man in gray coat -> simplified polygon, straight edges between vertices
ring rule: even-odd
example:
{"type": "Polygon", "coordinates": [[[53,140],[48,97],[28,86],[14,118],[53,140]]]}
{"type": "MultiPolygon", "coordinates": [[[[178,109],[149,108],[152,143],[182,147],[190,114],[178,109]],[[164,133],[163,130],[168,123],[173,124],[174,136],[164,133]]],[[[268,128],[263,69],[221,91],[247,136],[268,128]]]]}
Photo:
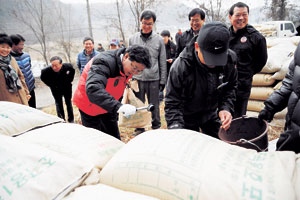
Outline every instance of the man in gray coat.
{"type": "MultiPolygon", "coordinates": [[[[165,46],[162,38],[158,34],[154,33],[152,29],[154,24],[156,20],[156,16],[154,12],[150,10],[144,10],[141,15],[140,19],[141,23],[141,30],[129,38],[129,46],[136,44],[140,44],[149,48],[151,59],[151,69],[145,69],[142,73],[138,75],[134,75],[133,78],[138,80],[139,90],[135,95],[143,102],[145,102],[145,95],[147,95],[148,103],[153,104],[155,108],[152,112],[152,129],[157,129],[161,127],[160,117],[159,102],[159,91],[163,91],[165,86],[167,77],[166,56],[165,46]]],[[[134,134],[136,135],[144,132],[144,129],[136,129],[134,134]]]]}

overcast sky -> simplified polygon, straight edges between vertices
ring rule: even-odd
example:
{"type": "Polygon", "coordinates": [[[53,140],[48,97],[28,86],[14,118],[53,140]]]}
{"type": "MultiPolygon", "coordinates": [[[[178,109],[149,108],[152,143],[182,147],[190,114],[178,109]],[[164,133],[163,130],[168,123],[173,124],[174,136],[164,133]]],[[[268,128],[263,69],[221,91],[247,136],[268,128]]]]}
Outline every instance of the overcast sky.
{"type": "MultiPolygon", "coordinates": [[[[256,7],[264,5],[264,0],[229,0],[225,1],[222,1],[222,5],[223,3],[224,7],[227,7],[239,1],[240,1],[244,2],[248,4],[250,8],[256,7]]],[[[86,0],[60,0],[61,2],[71,4],[80,3],[85,4],[86,2],[86,0]]],[[[101,2],[108,3],[114,2],[117,0],[89,0],[90,4],[93,3],[97,3],[101,2]]],[[[192,1],[186,0],[181,0],[181,2],[185,3],[185,2],[189,4],[190,6],[192,1]]]]}

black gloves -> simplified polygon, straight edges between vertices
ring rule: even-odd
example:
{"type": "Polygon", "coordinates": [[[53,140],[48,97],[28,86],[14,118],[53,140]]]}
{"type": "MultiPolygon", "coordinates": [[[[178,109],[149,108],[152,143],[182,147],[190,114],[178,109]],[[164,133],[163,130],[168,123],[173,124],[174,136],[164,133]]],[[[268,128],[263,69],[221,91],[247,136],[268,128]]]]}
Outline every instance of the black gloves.
{"type": "Polygon", "coordinates": [[[159,91],[162,92],[164,90],[165,86],[165,84],[160,84],[159,87],[159,91]]]}
{"type": "Polygon", "coordinates": [[[261,110],[258,116],[258,118],[262,120],[266,120],[267,122],[271,122],[273,120],[274,114],[269,111],[265,109],[261,110]]]}

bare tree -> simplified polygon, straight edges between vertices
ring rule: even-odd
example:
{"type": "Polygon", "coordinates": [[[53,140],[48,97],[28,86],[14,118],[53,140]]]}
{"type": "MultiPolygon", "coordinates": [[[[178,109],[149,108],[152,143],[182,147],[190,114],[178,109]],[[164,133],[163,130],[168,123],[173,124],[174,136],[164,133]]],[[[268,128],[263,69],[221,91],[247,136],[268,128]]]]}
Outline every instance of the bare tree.
{"type": "MultiPolygon", "coordinates": [[[[121,8],[125,2],[118,0],[115,1],[116,11],[117,11],[115,15],[110,15],[112,14],[106,15],[102,15],[102,17],[106,19],[107,23],[107,24],[104,29],[106,30],[108,34],[107,35],[111,37],[112,35],[108,33],[112,30],[110,29],[116,29],[120,38],[122,38],[124,42],[126,41],[125,38],[125,33],[123,25],[123,20],[122,22],[123,16],[123,14],[121,8]]],[[[110,39],[112,38],[108,38],[108,40],[110,39]]]]}
{"type": "Polygon", "coordinates": [[[124,28],[123,30],[122,19],[122,15],[120,7],[119,0],[116,0],[117,14],[118,21],[117,25],[118,25],[117,27],[119,30],[122,40],[126,43],[125,39],[124,28]]]}
{"type": "Polygon", "coordinates": [[[87,11],[88,19],[89,31],[90,37],[94,38],[93,37],[92,26],[91,19],[91,15],[89,3],[89,0],[86,0],[87,11]]]}
{"type": "Polygon", "coordinates": [[[207,0],[209,1],[201,0],[193,0],[193,1],[197,6],[205,11],[206,15],[206,17],[205,17],[207,21],[217,21],[226,22],[226,16],[224,12],[222,12],[222,0],[207,0]]]}
{"type": "Polygon", "coordinates": [[[58,26],[56,30],[57,30],[58,37],[59,39],[57,40],[58,44],[63,50],[63,54],[65,58],[68,62],[72,62],[71,57],[71,51],[73,46],[71,40],[71,30],[70,32],[71,19],[70,14],[71,10],[70,5],[69,3],[67,10],[65,7],[62,11],[62,7],[61,6],[57,6],[56,9],[58,12],[58,22],[57,26],[58,26]]]}
{"type": "Polygon", "coordinates": [[[274,20],[285,20],[287,16],[288,13],[287,12],[286,7],[288,3],[288,0],[272,0],[271,2],[270,9],[267,15],[274,20]]]}
{"type": "Polygon", "coordinates": [[[49,17],[49,12],[50,10],[48,6],[47,8],[46,0],[25,0],[21,1],[17,1],[16,6],[12,11],[11,15],[26,26],[32,31],[35,36],[35,37],[40,45],[41,49],[34,49],[41,54],[46,64],[48,65],[48,59],[47,61],[48,56],[47,43],[48,39],[47,30],[48,32],[50,25],[51,27],[51,22],[49,21],[46,22],[46,18],[51,20],[51,17],[49,17]],[[26,8],[26,12],[20,12],[20,10],[25,10],[26,8]]]}
{"type": "Polygon", "coordinates": [[[147,8],[153,8],[154,5],[160,1],[156,0],[127,0],[128,3],[131,11],[134,17],[135,23],[135,30],[138,31],[140,30],[140,16],[143,10],[145,10],[147,8]]]}

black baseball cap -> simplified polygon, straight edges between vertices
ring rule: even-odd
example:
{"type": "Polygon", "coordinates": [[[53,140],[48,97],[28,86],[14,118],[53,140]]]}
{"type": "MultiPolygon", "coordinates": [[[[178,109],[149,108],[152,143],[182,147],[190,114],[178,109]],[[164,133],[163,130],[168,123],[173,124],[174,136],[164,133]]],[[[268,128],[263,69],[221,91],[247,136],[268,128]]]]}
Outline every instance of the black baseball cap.
{"type": "Polygon", "coordinates": [[[226,25],[220,22],[211,22],[204,24],[201,28],[198,35],[197,42],[199,46],[205,62],[207,66],[225,66],[227,63],[228,54],[229,42],[230,34],[228,29],[226,25]]]}

